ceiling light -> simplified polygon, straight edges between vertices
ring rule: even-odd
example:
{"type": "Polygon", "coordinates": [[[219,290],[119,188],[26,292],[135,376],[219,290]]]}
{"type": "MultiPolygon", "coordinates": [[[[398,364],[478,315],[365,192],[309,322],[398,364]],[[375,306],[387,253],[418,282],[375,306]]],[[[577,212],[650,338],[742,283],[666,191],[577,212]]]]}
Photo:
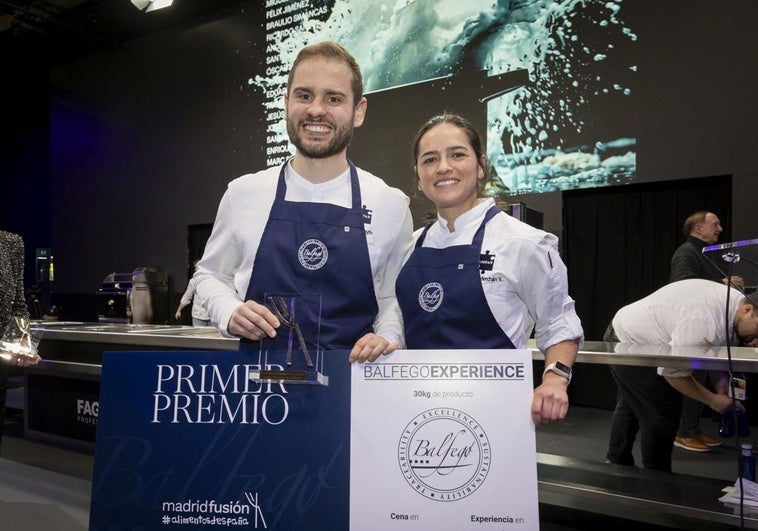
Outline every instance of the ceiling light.
{"type": "Polygon", "coordinates": [[[131,0],[132,4],[142,11],[149,12],[171,6],[174,0],[131,0]]]}

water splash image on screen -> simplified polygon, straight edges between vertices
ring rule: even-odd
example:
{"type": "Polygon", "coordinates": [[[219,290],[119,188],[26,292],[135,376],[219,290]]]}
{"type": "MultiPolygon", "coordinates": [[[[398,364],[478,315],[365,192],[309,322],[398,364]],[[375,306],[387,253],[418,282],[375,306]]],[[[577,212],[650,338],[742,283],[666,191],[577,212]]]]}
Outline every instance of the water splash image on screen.
{"type": "MultiPolygon", "coordinates": [[[[454,74],[464,65],[495,75],[519,69],[528,70],[528,85],[487,102],[487,148],[490,167],[494,176],[490,192],[497,194],[523,194],[627,183],[634,180],[636,171],[636,131],[617,127],[609,118],[621,108],[633,114],[637,64],[634,53],[637,36],[624,19],[623,0],[500,0],[494,3],[482,0],[398,0],[382,2],[355,0],[302,1],[294,0],[267,0],[268,63],[290,65],[300,48],[307,44],[329,39],[340,43],[353,53],[362,69],[366,93],[454,74]]],[[[268,110],[284,108],[281,98],[286,82],[286,67],[281,75],[250,77],[249,86],[278,96],[267,102],[268,110]]],[[[290,150],[281,118],[268,123],[269,144],[282,146],[275,153],[290,150]]],[[[270,165],[279,164],[287,157],[280,154],[270,165]]]]}

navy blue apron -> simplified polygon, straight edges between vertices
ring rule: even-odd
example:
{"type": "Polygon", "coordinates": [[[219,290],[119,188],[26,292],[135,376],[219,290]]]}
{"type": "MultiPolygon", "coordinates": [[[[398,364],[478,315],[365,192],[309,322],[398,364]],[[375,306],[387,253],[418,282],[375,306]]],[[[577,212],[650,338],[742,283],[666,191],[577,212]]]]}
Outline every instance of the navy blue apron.
{"type": "Polygon", "coordinates": [[[286,201],[285,162],[280,172],[275,199],[255,259],[251,278],[245,298],[263,304],[265,293],[287,294],[322,295],[320,345],[324,350],[338,350],[351,349],[359,338],[373,330],[373,324],[378,311],[364,226],[364,211],[361,207],[360,186],[355,166],[349,160],[352,206],[348,208],[326,203],[298,202],[286,201]]]}
{"type": "Polygon", "coordinates": [[[470,245],[461,245],[440,249],[421,247],[431,225],[427,226],[418,239],[415,249],[402,269],[396,282],[396,291],[404,322],[406,343],[408,349],[477,349],[500,348],[513,349],[514,345],[497,322],[488,305],[482,286],[480,271],[492,257],[480,255],[486,223],[501,210],[494,206],[487,212],[470,245]]]}

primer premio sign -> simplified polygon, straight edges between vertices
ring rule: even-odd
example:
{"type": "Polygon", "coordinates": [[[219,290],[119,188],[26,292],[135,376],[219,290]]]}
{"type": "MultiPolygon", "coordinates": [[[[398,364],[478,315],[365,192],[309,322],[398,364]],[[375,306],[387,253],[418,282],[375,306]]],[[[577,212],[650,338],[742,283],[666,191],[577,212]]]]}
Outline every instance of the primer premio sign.
{"type": "Polygon", "coordinates": [[[324,361],[330,376],[330,386],[306,385],[262,384],[251,379],[249,374],[257,368],[257,353],[204,351],[200,352],[109,352],[104,355],[92,496],[90,531],[138,529],[237,529],[304,530],[309,529],[348,529],[350,382],[348,352],[329,352],[324,361]]]}

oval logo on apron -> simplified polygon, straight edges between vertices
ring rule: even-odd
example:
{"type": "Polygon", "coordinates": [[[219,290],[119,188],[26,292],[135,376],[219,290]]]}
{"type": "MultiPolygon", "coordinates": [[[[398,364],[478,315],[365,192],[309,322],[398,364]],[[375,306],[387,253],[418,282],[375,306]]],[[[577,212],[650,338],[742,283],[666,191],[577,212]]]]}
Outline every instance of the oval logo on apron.
{"type": "Polygon", "coordinates": [[[444,292],[442,285],[436,282],[428,283],[421,288],[418,299],[422,309],[428,312],[433,312],[439,308],[443,300],[444,292]]]}
{"type": "Polygon", "coordinates": [[[312,270],[320,269],[327,262],[328,256],[328,249],[324,243],[317,239],[307,239],[300,247],[298,251],[298,259],[300,263],[305,269],[312,270]]]}

